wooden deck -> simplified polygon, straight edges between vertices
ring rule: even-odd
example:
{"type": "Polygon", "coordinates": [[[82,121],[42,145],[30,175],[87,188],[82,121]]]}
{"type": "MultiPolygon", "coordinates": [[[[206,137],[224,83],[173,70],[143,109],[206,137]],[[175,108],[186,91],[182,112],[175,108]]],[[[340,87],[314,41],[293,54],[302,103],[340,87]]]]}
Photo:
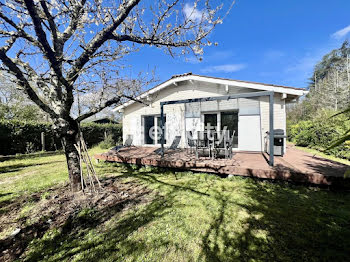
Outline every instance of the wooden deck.
{"type": "Polygon", "coordinates": [[[106,153],[93,156],[98,160],[130,164],[145,165],[203,172],[214,173],[224,175],[234,175],[254,177],[265,179],[272,179],[321,185],[330,185],[344,188],[350,188],[350,178],[344,178],[345,172],[350,172],[350,166],[349,166],[304,152],[288,145],[287,154],[283,157],[275,157],[275,166],[271,168],[268,164],[268,156],[261,153],[254,153],[240,152],[236,153],[232,159],[221,159],[213,160],[207,157],[202,157],[196,159],[194,153],[190,153],[186,150],[173,150],[167,149],[163,158],[160,155],[160,149],[153,147],[133,147],[123,148],[117,152],[112,150],[106,153]]]}

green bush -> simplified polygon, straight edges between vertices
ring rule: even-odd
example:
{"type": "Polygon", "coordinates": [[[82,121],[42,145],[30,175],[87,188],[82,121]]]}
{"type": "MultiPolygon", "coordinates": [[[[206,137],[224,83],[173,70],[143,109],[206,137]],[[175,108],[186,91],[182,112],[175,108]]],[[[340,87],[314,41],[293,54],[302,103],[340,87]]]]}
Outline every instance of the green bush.
{"type": "Polygon", "coordinates": [[[108,134],[103,141],[99,143],[99,146],[103,149],[109,149],[115,146],[116,144],[115,140],[114,142],[113,136],[112,134],[108,134]]]}
{"type": "MultiPolygon", "coordinates": [[[[287,130],[288,140],[299,146],[307,147],[316,149],[323,150],[330,146],[334,141],[341,137],[344,133],[350,129],[350,124],[349,117],[345,115],[340,115],[336,117],[330,117],[335,113],[331,111],[321,111],[315,116],[313,120],[308,120],[300,121],[295,124],[287,123],[287,130]]],[[[350,143],[345,143],[325,153],[343,158],[350,159],[350,143]]]]}
{"type": "Polygon", "coordinates": [[[105,139],[106,135],[109,134],[111,135],[114,142],[118,142],[122,140],[122,126],[119,124],[106,124],[86,123],[81,124],[81,128],[86,144],[89,146],[97,145],[98,144],[105,139]]]}
{"type": "MultiPolygon", "coordinates": [[[[52,151],[62,149],[61,141],[56,136],[52,130],[50,123],[45,123],[27,122],[15,120],[0,120],[0,155],[11,155],[19,153],[25,153],[39,151],[41,150],[41,133],[44,132],[45,138],[45,146],[47,151],[52,151]]],[[[84,123],[80,126],[87,145],[91,147],[99,143],[104,140],[105,134],[111,134],[113,141],[120,141],[122,136],[122,127],[118,124],[106,124],[84,123]]]]}

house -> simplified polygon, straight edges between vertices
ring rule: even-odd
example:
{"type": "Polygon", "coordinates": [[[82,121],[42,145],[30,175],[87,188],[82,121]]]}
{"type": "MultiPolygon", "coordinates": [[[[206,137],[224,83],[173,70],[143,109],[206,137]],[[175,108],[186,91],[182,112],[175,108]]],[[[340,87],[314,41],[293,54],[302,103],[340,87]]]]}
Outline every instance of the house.
{"type": "Polygon", "coordinates": [[[97,124],[119,124],[118,122],[112,119],[105,117],[103,118],[97,119],[95,120],[90,121],[97,124]]]}
{"type": "Polygon", "coordinates": [[[234,136],[234,150],[245,151],[262,151],[266,149],[267,134],[269,130],[270,112],[269,96],[265,95],[266,91],[273,96],[273,128],[286,130],[286,105],[307,93],[304,89],[252,82],[197,75],[190,73],[173,76],[168,80],[141,94],[135,100],[131,100],[119,106],[115,110],[123,113],[123,141],[130,140],[134,146],[160,146],[161,140],[161,129],[156,127],[161,126],[161,102],[176,101],[178,103],[170,103],[164,106],[165,138],[165,147],[169,147],[174,141],[178,139],[178,146],[182,148],[187,147],[187,137],[190,131],[195,137],[198,131],[203,131],[205,127],[209,126],[221,131],[225,126],[234,136]],[[140,99],[143,103],[135,101],[140,99]]]}

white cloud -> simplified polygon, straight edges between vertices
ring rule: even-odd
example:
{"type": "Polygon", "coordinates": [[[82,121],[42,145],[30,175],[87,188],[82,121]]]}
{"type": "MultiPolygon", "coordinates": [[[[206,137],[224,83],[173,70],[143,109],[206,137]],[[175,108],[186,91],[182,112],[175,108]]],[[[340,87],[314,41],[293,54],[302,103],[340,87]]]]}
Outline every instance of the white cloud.
{"type": "Polygon", "coordinates": [[[243,69],[246,68],[246,65],[242,64],[225,64],[223,65],[219,65],[206,67],[202,69],[201,68],[201,72],[206,73],[214,73],[219,72],[230,73],[238,71],[243,69]]]}
{"type": "Polygon", "coordinates": [[[184,13],[186,21],[187,20],[191,20],[194,22],[200,22],[205,15],[205,11],[198,10],[194,5],[189,5],[191,4],[186,3],[183,9],[183,13],[184,13]]]}
{"type": "Polygon", "coordinates": [[[264,61],[269,62],[278,60],[286,55],[285,53],[279,50],[270,50],[266,52],[265,52],[263,56],[264,61]]]}
{"type": "Polygon", "coordinates": [[[312,75],[313,70],[316,64],[322,59],[323,55],[328,52],[326,48],[322,48],[313,51],[305,53],[303,56],[290,59],[292,60],[287,61],[289,65],[284,70],[279,73],[283,73],[284,78],[288,85],[304,87],[308,86],[308,80],[312,75]]]}
{"type": "Polygon", "coordinates": [[[288,72],[301,72],[308,73],[313,70],[314,66],[319,62],[322,57],[322,55],[318,54],[310,55],[312,54],[306,54],[306,55],[298,60],[293,64],[293,63],[288,66],[285,71],[288,72]]]}
{"type": "Polygon", "coordinates": [[[202,62],[197,58],[198,57],[192,56],[190,57],[186,57],[185,60],[186,63],[194,64],[198,64],[202,62]]]}
{"type": "Polygon", "coordinates": [[[207,61],[211,61],[227,59],[233,56],[233,51],[231,50],[219,50],[204,56],[204,60],[207,61]]]}
{"type": "Polygon", "coordinates": [[[336,39],[340,39],[347,35],[349,32],[350,34],[350,25],[332,34],[332,37],[336,39]]]}

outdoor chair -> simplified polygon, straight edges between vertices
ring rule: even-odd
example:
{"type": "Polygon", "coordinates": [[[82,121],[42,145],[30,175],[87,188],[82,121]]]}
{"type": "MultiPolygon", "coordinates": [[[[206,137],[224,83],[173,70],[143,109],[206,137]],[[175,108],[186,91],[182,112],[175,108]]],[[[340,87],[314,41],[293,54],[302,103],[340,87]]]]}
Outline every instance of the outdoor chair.
{"type": "Polygon", "coordinates": [[[194,140],[192,131],[188,131],[186,132],[187,140],[188,148],[190,153],[191,153],[195,150],[192,149],[195,149],[196,145],[195,138],[194,140]]]}
{"type": "Polygon", "coordinates": [[[208,137],[208,133],[203,131],[198,131],[196,146],[196,157],[197,159],[199,157],[199,153],[200,149],[203,153],[206,151],[208,151],[209,157],[211,156],[211,152],[210,145],[208,137]]]}
{"type": "Polygon", "coordinates": [[[211,144],[211,148],[212,154],[213,159],[218,157],[219,154],[223,151],[224,151],[225,158],[228,158],[229,156],[228,145],[230,139],[228,130],[226,130],[222,131],[214,132],[211,144]]]}
{"type": "Polygon", "coordinates": [[[109,150],[112,152],[119,152],[120,150],[121,149],[125,147],[122,145],[116,145],[116,146],[109,150]]]}
{"type": "Polygon", "coordinates": [[[123,148],[127,147],[131,147],[132,145],[132,135],[127,135],[127,138],[124,144],[119,144],[114,147],[111,149],[109,150],[113,152],[118,152],[123,148]]]}
{"type": "Polygon", "coordinates": [[[124,144],[124,147],[128,147],[132,146],[133,138],[133,136],[131,135],[127,135],[127,138],[124,144]]]}
{"type": "Polygon", "coordinates": [[[234,138],[235,132],[237,130],[233,130],[233,132],[232,136],[227,145],[227,150],[229,154],[230,155],[228,155],[231,160],[233,156],[232,148],[233,149],[234,142],[234,138]]]}
{"type": "Polygon", "coordinates": [[[178,149],[179,143],[180,145],[181,137],[182,136],[175,136],[175,137],[170,147],[170,149],[174,149],[172,150],[178,149]]]}

